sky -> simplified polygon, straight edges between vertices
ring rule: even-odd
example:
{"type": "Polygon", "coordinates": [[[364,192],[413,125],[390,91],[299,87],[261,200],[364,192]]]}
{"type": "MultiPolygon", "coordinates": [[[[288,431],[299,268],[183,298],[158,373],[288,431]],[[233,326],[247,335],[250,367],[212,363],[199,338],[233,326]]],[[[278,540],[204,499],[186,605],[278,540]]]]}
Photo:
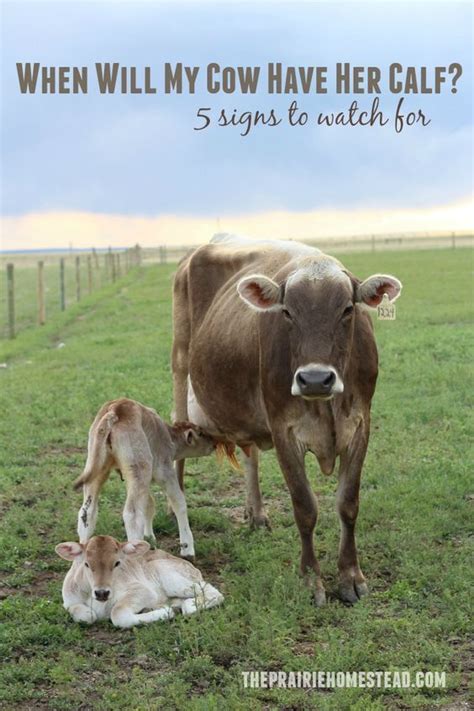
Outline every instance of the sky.
{"type": "Polygon", "coordinates": [[[145,244],[201,242],[220,230],[295,238],[414,230],[467,229],[472,226],[472,8],[470,3],[440,2],[291,2],[160,3],[156,2],[21,2],[2,2],[2,243],[3,249],[64,246],[72,242],[74,246],[126,246],[140,240],[145,244]],[[400,97],[388,93],[386,77],[390,63],[427,68],[430,82],[433,66],[463,65],[453,94],[450,79],[439,94],[405,95],[406,113],[420,110],[432,120],[428,126],[408,126],[399,134],[389,127],[321,127],[313,120],[318,113],[345,111],[355,98],[364,110],[371,106],[374,96],[334,93],[334,68],[337,62],[382,68],[380,105],[390,118],[400,97]],[[88,66],[89,94],[20,94],[16,62],[38,62],[46,66],[88,66]],[[266,65],[278,61],[285,66],[328,66],[328,94],[268,95],[266,91],[266,65]],[[121,66],[136,66],[139,84],[143,85],[143,67],[149,66],[157,94],[99,94],[95,82],[95,62],[119,62],[121,66]],[[256,94],[209,94],[205,81],[206,66],[213,61],[224,66],[260,66],[262,70],[256,94]],[[216,126],[219,111],[271,111],[285,119],[276,127],[256,126],[243,138],[241,128],[216,126]],[[200,67],[195,94],[163,94],[163,67],[166,62],[200,67]],[[294,98],[310,119],[304,127],[287,126],[287,108],[294,98]],[[199,107],[209,107],[213,121],[207,130],[195,131],[199,107]]]}

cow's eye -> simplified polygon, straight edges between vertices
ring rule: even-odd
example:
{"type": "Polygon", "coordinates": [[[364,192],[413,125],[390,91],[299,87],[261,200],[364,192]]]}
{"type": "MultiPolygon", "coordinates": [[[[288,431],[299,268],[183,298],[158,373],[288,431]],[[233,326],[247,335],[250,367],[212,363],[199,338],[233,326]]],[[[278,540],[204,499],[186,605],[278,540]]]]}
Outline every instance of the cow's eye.
{"type": "Polygon", "coordinates": [[[89,568],[90,567],[88,563],[86,561],[85,563],[85,567],[89,568]]]}
{"type": "Polygon", "coordinates": [[[116,561],[114,567],[116,567],[120,565],[120,561],[116,561]]]}
{"type": "Polygon", "coordinates": [[[343,317],[346,317],[353,313],[354,308],[353,304],[349,304],[345,309],[343,313],[343,317]]]}
{"type": "Polygon", "coordinates": [[[282,312],[286,319],[290,320],[291,322],[292,318],[289,312],[285,307],[284,309],[283,307],[282,312]]]}

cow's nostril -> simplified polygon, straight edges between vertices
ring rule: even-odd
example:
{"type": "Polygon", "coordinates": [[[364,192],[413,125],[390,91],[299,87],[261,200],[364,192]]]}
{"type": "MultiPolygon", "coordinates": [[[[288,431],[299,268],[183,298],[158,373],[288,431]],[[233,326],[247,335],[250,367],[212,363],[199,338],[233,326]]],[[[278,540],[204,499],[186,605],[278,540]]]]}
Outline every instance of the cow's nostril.
{"type": "Polygon", "coordinates": [[[307,382],[302,372],[301,371],[297,373],[297,381],[300,385],[304,386],[308,383],[307,382]]]}
{"type": "Polygon", "coordinates": [[[330,371],[329,371],[327,375],[324,379],[322,384],[326,387],[328,387],[332,386],[335,380],[335,376],[334,372],[330,371]]]}

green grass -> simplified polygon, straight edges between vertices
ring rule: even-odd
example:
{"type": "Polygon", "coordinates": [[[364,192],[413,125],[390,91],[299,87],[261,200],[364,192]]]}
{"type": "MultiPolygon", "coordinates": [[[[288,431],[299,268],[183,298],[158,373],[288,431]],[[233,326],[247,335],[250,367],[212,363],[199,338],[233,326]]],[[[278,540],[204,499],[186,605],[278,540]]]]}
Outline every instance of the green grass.
{"type": "MultiPolygon", "coordinates": [[[[61,605],[61,582],[68,566],[53,553],[57,542],[75,538],[76,516],[81,497],[70,486],[84,464],[88,427],[100,404],[107,399],[126,395],[152,405],[166,418],[171,410],[170,346],[171,340],[170,290],[173,267],[147,267],[84,299],[40,328],[28,330],[3,346],[1,378],[3,452],[1,482],[2,534],[1,557],[2,578],[1,703],[5,709],[223,709],[426,709],[466,700],[469,619],[472,581],[468,544],[472,499],[469,403],[471,340],[470,253],[460,250],[347,256],[343,262],[361,278],[378,271],[396,274],[405,284],[396,321],[376,323],[380,357],[380,376],[373,409],[373,430],[363,477],[358,533],[361,560],[372,594],[354,607],[345,607],[332,596],[326,608],[316,609],[297,573],[299,543],[288,494],[273,453],[263,454],[262,487],[273,531],[251,533],[243,521],[244,487],[242,475],[217,465],[213,457],[190,462],[187,495],[200,569],[225,593],[225,606],[196,617],[119,632],[107,622],[88,628],[74,623],[61,605]],[[240,672],[252,670],[446,670],[447,689],[244,690],[240,672]]],[[[338,524],[334,509],[335,477],[323,477],[308,458],[311,479],[321,505],[315,541],[328,591],[335,592],[338,524]]],[[[117,475],[104,487],[97,531],[124,539],[121,512],[125,491],[117,475]]],[[[177,526],[167,515],[164,498],[159,492],[155,530],[161,547],[177,552],[177,526]]]]}

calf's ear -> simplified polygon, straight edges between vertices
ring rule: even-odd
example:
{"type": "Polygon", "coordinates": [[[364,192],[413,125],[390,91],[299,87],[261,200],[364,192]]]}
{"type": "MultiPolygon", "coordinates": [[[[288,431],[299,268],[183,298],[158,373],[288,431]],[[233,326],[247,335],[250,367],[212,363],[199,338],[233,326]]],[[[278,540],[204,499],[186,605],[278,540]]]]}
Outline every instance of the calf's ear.
{"type": "Polygon", "coordinates": [[[191,428],[188,428],[184,433],[185,440],[187,445],[191,446],[195,443],[197,439],[197,435],[195,431],[191,428]]]}
{"type": "Polygon", "coordinates": [[[61,557],[66,560],[70,560],[71,561],[79,558],[83,553],[83,545],[79,543],[75,542],[65,542],[57,545],[55,548],[56,553],[61,557]]]}
{"type": "Polygon", "coordinates": [[[260,312],[271,311],[276,311],[281,309],[280,296],[280,288],[276,282],[269,278],[263,275],[255,274],[244,278],[239,281],[237,285],[237,290],[240,297],[246,304],[255,310],[260,312]]]}
{"type": "Polygon", "coordinates": [[[134,556],[138,555],[142,555],[150,550],[150,546],[148,542],[144,541],[137,541],[131,541],[121,544],[122,550],[124,554],[134,556]]]}
{"type": "Polygon", "coordinates": [[[378,275],[371,276],[358,285],[356,292],[356,301],[361,302],[372,308],[376,308],[382,301],[384,294],[387,294],[390,301],[394,301],[399,297],[402,287],[401,282],[396,278],[390,275],[378,275]]]}

